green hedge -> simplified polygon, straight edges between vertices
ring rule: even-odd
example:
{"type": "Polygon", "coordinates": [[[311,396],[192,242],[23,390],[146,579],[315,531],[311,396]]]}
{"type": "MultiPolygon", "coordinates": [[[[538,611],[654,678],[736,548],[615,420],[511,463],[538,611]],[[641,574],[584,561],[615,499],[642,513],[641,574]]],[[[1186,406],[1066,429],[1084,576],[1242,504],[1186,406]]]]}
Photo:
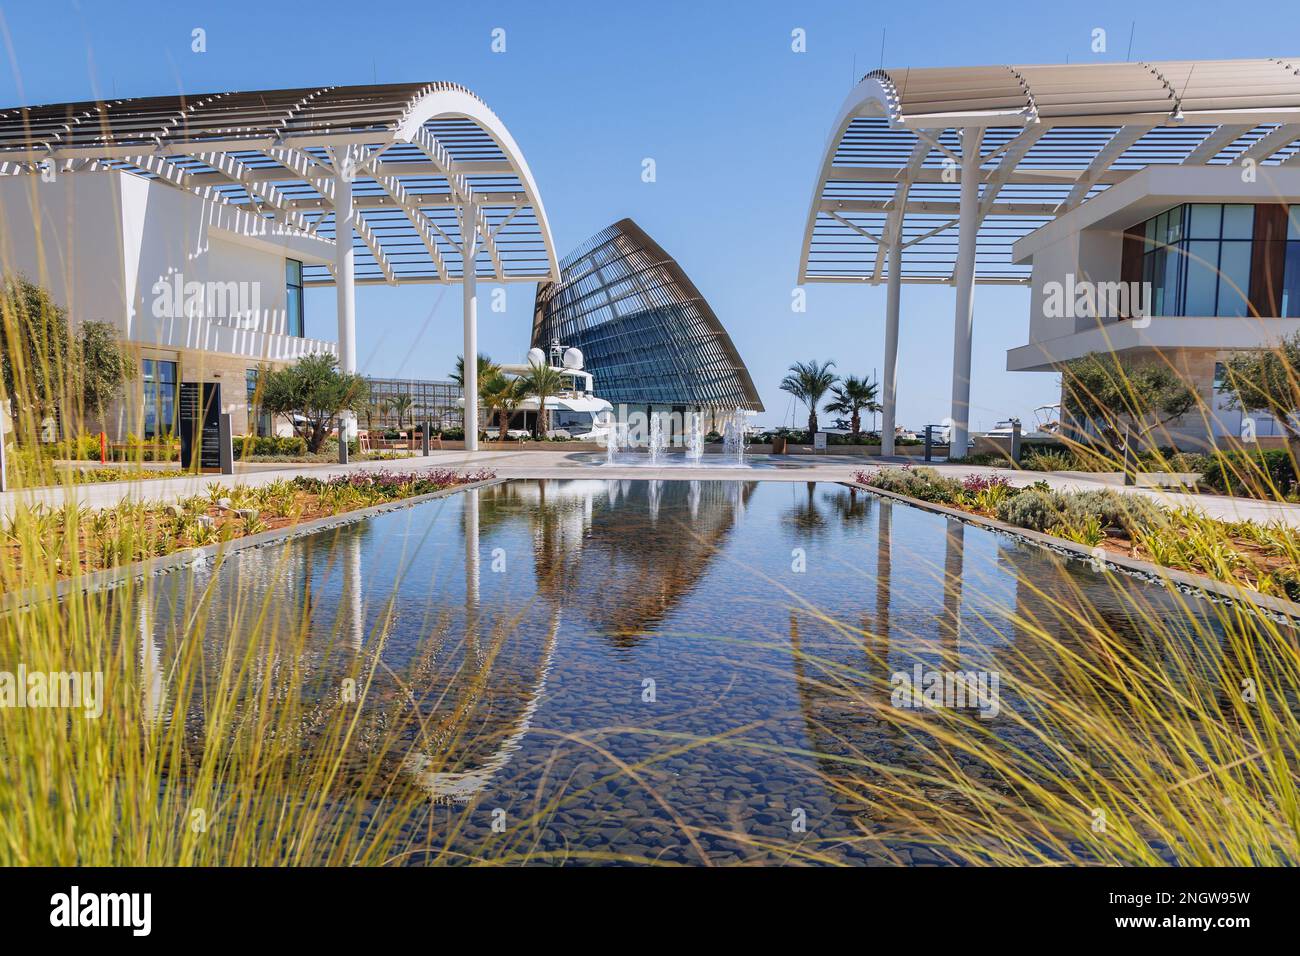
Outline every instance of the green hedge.
{"type": "Polygon", "coordinates": [[[1248,452],[1218,452],[1208,457],[1201,478],[1203,484],[1220,493],[1267,499],[1290,495],[1295,490],[1296,476],[1294,462],[1286,449],[1273,449],[1248,452]]]}
{"type": "Polygon", "coordinates": [[[307,450],[307,441],[299,436],[233,436],[233,450],[236,458],[244,458],[254,456],[283,456],[304,455],[307,450]]]}

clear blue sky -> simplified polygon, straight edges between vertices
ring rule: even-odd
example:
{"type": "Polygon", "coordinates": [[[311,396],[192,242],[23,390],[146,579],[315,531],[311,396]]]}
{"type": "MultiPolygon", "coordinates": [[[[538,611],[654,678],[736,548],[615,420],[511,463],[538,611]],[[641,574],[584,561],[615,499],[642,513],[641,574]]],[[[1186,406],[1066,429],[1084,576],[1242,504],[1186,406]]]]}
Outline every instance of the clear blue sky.
{"type": "MultiPolygon", "coordinates": [[[[631,216],[679,260],[720,316],[753,374],[773,424],[789,417],[790,401],[777,385],[793,359],[834,359],[842,373],[870,374],[882,361],[884,288],[813,285],[804,316],[789,310],[807,204],[828,128],[854,77],[880,65],[883,28],[887,66],[1123,60],[1135,17],[1133,60],[1297,55],[1300,16],[1293,2],[996,3],[668,2],[333,3],[46,3],[1,3],[8,67],[0,78],[0,106],[124,96],[379,82],[453,80],[474,89],[501,116],[521,145],[542,191],[560,255],[620,217],[631,216]],[[796,26],[807,30],[807,53],[792,53],[789,34],[796,26]],[[1108,30],[1108,54],[1091,53],[1091,30],[1108,30]],[[191,53],[191,30],[206,29],[208,52],[191,53]],[[490,52],[491,30],[506,29],[507,52],[490,52]],[[640,181],[644,157],[657,161],[658,182],[640,181]]],[[[359,354],[363,372],[444,379],[461,349],[459,287],[364,288],[358,292],[359,354]]],[[[1028,324],[1027,290],[977,287],[971,423],[983,427],[1057,397],[1052,374],[1005,372],[1005,351],[1024,342],[1028,324]]],[[[948,415],[954,292],[950,287],[903,286],[900,358],[900,422],[914,426],[948,415]]],[[[505,315],[480,308],[480,347],[497,359],[520,360],[529,342],[533,286],[512,285],[505,315]]],[[[332,289],[308,296],[308,335],[336,339],[332,289]]]]}

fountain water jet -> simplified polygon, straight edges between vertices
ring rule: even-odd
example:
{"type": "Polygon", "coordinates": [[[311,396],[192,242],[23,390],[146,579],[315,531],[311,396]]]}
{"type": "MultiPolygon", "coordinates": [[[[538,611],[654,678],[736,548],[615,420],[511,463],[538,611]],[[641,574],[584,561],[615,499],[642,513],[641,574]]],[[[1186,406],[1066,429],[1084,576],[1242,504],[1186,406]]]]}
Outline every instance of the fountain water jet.
{"type": "Polygon", "coordinates": [[[662,418],[656,414],[651,414],[649,421],[649,439],[648,448],[650,465],[657,465],[664,446],[664,438],[662,430],[662,418]]]}
{"type": "Polygon", "coordinates": [[[621,446],[620,437],[620,429],[623,423],[613,422],[610,427],[606,437],[606,460],[608,464],[614,464],[621,446]]]}
{"type": "Polygon", "coordinates": [[[689,426],[687,441],[686,458],[698,464],[702,457],[704,450],[704,439],[701,413],[697,412],[690,415],[689,426]]]}
{"type": "Polygon", "coordinates": [[[744,409],[736,406],[725,428],[724,439],[724,449],[728,463],[743,466],[745,462],[745,420],[744,409]]]}

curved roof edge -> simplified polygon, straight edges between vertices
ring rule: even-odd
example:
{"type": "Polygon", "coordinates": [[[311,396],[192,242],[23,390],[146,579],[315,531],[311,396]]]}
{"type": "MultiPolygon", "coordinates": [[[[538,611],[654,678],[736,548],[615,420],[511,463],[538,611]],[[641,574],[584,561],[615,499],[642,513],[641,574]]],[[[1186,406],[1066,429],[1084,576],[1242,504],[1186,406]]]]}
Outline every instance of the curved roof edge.
{"type": "Polygon", "coordinates": [[[810,198],[796,282],[883,282],[888,271],[886,248],[895,236],[902,243],[902,281],[946,284],[954,281],[959,218],[957,177],[949,175],[972,145],[979,150],[980,197],[973,226],[976,230],[976,282],[1023,284],[1029,275],[1010,255],[1012,243],[1150,165],[1220,167],[1248,159],[1263,167],[1300,165],[1300,56],[1255,59],[879,69],[865,75],[844,100],[830,129],[810,198]]]}
{"type": "MultiPolygon", "coordinates": [[[[0,175],[38,175],[52,166],[61,172],[116,170],[138,176],[308,235],[332,234],[335,173],[342,169],[355,184],[358,283],[447,282],[465,274],[458,245],[473,221],[481,236],[481,256],[473,264],[478,277],[496,282],[536,281],[559,277],[559,266],[548,221],[533,174],[512,134],[481,98],[463,86],[445,81],[361,86],[341,86],[113,99],[0,109],[0,175]]],[[[313,268],[306,284],[325,285],[334,280],[325,268],[313,268]]]]}
{"type": "Polygon", "coordinates": [[[621,235],[626,237],[637,247],[644,250],[667,275],[671,282],[681,293],[683,301],[675,304],[694,303],[710,333],[725,353],[744,395],[743,407],[758,412],[765,410],[751,376],[733,341],[712,307],[679,263],[633,219],[625,217],[600,231],[567,255],[560,261],[561,281],[539,284],[533,324],[532,345],[545,348],[549,343],[538,341],[547,315],[546,304],[570,283],[581,278],[564,274],[597,248],[621,235]]]}

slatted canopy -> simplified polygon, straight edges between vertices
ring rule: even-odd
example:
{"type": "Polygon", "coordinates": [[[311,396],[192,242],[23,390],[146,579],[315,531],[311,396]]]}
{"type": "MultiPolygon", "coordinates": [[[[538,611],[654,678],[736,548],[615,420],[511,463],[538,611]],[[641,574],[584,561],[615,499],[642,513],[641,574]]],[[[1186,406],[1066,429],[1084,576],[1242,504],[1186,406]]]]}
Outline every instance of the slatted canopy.
{"type": "Polygon", "coordinates": [[[884,281],[888,275],[887,236],[899,232],[902,282],[956,284],[959,238],[959,185],[964,143],[977,150],[979,193],[971,228],[975,229],[975,283],[1024,283],[1029,269],[1010,262],[1013,242],[1149,165],[1219,166],[1249,160],[1261,165],[1300,165],[1300,57],[1260,59],[874,70],[848,95],[830,132],[807,216],[799,268],[799,282],[884,281]]]}
{"type": "MultiPolygon", "coordinates": [[[[115,168],[243,210],[291,229],[332,241],[335,234],[335,203],[340,173],[350,181],[356,283],[448,282],[463,279],[465,239],[477,235],[473,273],[484,280],[537,282],[560,275],[551,236],[536,184],[515,141],[494,113],[471,91],[451,83],[436,82],[151,97],[13,108],[0,111],[0,174],[33,175],[53,166],[58,173],[115,168]]],[[[304,269],[306,284],[332,285],[337,267],[318,265],[304,269]]]]}

